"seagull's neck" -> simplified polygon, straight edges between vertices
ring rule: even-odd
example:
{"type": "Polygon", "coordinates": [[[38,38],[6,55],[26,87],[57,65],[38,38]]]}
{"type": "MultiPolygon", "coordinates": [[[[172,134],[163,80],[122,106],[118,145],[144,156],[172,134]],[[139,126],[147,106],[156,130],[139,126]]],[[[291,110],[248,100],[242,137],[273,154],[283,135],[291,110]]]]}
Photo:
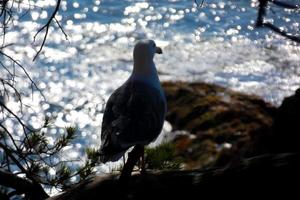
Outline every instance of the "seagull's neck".
{"type": "Polygon", "coordinates": [[[154,62],[150,62],[152,63],[145,63],[144,65],[140,65],[138,66],[135,62],[133,71],[129,79],[129,80],[134,81],[141,81],[146,83],[160,90],[161,90],[161,87],[157,71],[154,62]]]}

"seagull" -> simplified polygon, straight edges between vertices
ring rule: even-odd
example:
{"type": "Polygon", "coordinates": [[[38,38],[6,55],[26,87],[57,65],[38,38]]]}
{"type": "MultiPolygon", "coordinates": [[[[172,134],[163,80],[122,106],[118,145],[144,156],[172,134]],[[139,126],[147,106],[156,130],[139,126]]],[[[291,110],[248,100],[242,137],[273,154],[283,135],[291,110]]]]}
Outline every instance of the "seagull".
{"type": "Polygon", "coordinates": [[[101,137],[100,160],[104,163],[111,161],[113,162],[119,160],[129,148],[134,147],[129,154],[128,159],[123,168],[120,178],[130,176],[136,162],[142,157],[143,164],[144,146],[155,140],[161,132],[165,118],[167,108],[166,103],[166,99],[160,83],[156,67],[153,60],[155,54],[162,54],[162,49],[156,46],[156,43],[152,40],[141,40],[136,43],[133,52],[133,59],[134,61],[133,70],[127,81],[112,93],[107,102],[103,116],[101,137]]]}

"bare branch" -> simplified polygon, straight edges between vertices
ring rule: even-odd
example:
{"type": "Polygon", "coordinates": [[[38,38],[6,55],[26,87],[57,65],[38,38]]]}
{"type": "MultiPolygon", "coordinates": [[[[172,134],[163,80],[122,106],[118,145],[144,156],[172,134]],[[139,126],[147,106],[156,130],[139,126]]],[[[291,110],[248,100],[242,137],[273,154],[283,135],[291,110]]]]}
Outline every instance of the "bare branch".
{"type": "MultiPolygon", "coordinates": [[[[3,90],[6,91],[6,86],[7,86],[13,90],[15,95],[16,95],[17,99],[18,100],[20,104],[21,111],[22,113],[23,105],[22,98],[20,92],[16,89],[14,85],[13,86],[14,82],[14,80],[12,80],[13,83],[12,85],[11,83],[7,81],[0,78],[0,82],[1,82],[3,86],[3,90]]],[[[14,77],[13,73],[11,76],[14,77]]]]}
{"type": "Polygon", "coordinates": [[[266,11],[268,4],[268,2],[271,2],[278,6],[285,8],[292,9],[299,9],[299,6],[297,5],[292,5],[284,2],[273,0],[259,0],[259,6],[257,19],[256,23],[256,27],[265,27],[270,29],[276,33],[295,42],[300,43],[300,36],[289,33],[268,22],[264,22],[264,18],[266,15],[266,11]]]}
{"type": "Polygon", "coordinates": [[[13,77],[14,76],[6,66],[0,61],[0,65],[8,72],[11,77],[13,77]]]}
{"type": "Polygon", "coordinates": [[[300,6],[298,5],[294,5],[289,3],[276,0],[272,0],[271,2],[280,7],[286,8],[289,9],[300,9],[300,6]]]}
{"type": "Polygon", "coordinates": [[[0,51],[0,55],[1,54],[6,57],[19,67],[20,67],[25,74],[28,79],[30,80],[31,84],[32,85],[37,89],[44,99],[46,99],[42,92],[36,84],[28,73],[26,69],[16,60],[12,57],[2,51],[0,51]]]}
{"type": "Polygon", "coordinates": [[[201,4],[199,4],[197,0],[194,0],[194,2],[197,6],[198,7],[202,7],[204,2],[204,0],[202,0],[201,4]]]}
{"type": "MultiPolygon", "coordinates": [[[[40,28],[34,36],[34,43],[35,41],[37,36],[41,31],[45,30],[45,32],[42,43],[40,47],[40,48],[36,54],[33,59],[34,62],[35,60],[42,50],[45,44],[48,34],[51,23],[55,18],[56,15],[59,9],[59,8],[61,1],[62,0],[57,0],[57,3],[54,11],[50,17],[45,25],[40,28]]],[[[59,27],[61,27],[60,24],[59,27]]]]}
{"type": "Polygon", "coordinates": [[[15,140],[12,135],[7,129],[7,128],[0,123],[0,126],[5,132],[9,137],[11,140],[16,150],[20,149],[19,148],[18,145],[17,145],[15,140]]]}
{"type": "Polygon", "coordinates": [[[28,177],[28,178],[32,177],[27,173],[27,171],[13,154],[11,150],[5,145],[1,143],[0,144],[0,148],[1,148],[5,151],[7,155],[16,165],[22,172],[23,173],[29,176],[28,177]]]}
{"type": "Polygon", "coordinates": [[[25,124],[24,123],[17,115],[2,102],[0,100],[0,106],[3,108],[15,118],[22,126],[25,133],[26,133],[27,130],[31,131],[35,131],[30,127],[29,127],[25,124]]]}
{"type": "Polygon", "coordinates": [[[300,43],[300,36],[292,35],[291,34],[286,32],[272,24],[267,22],[266,22],[261,25],[264,27],[270,28],[270,29],[284,37],[285,37],[295,42],[300,43]]]}
{"type": "Polygon", "coordinates": [[[68,41],[68,36],[64,30],[60,23],[56,18],[57,17],[54,18],[57,24],[64,35],[66,40],[68,41]]]}

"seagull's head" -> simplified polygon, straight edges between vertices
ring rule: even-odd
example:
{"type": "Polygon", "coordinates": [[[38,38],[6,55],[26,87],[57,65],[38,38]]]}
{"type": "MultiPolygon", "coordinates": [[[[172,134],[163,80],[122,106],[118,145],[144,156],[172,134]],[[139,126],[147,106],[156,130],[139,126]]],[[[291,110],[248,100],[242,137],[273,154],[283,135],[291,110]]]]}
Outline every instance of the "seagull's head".
{"type": "Polygon", "coordinates": [[[161,48],[156,46],[155,42],[152,40],[140,40],[135,44],[133,52],[133,57],[134,63],[140,65],[153,63],[153,59],[155,54],[158,53],[158,54],[162,54],[162,52],[161,48]]]}
{"type": "Polygon", "coordinates": [[[155,54],[162,54],[162,52],[161,48],[156,46],[155,42],[152,40],[140,40],[135,44],[133,52],[133,62],[134,60],[133,74],[147,76],[152,74],[152,75],[157,73],[156,70],[153,60],[155,54]]]}

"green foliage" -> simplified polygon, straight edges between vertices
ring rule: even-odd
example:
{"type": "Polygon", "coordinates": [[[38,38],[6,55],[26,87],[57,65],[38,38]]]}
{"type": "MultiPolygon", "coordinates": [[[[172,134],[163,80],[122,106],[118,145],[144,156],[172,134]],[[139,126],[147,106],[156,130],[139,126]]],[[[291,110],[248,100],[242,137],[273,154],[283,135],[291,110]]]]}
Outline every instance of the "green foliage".
{"type": "Polygon", "coordinates": [[[25,147],[30,150],[33,151],[33,150],[39,153],[42,153],[48,151],[45,149],[47,146],[47,140],[44,132],[31,132],[33,133],[29,134],[27,138],[24,142],[25,147]]]}
{"type": "Polygon", "coordinates": [[[84,165],[77,169],[73,167],[74,160],[61,160],[62,149],[72,144],[72,142],[77,136],[77,131],[75,127],[66,127],[64,133],[51,144],[50,145],[47,139],[47,133],[43,130],[47,130],[50,124],[50,119],[45,119],[43,129],[31,131],[29,128],[25,133],[25,137],[19,142],[14,140],[11,133],[4,129],[0,129],[0,133],[4,132],[6,137],[0,137],[0,168],[12,173],[15,173],[10,166],[15,166],[19,167],[19,171],[16,172],[23,175],[28,179],[39,184],[49,187],[53,187],[57,189],[65,189],[93,175],[95,165],[98,160],[97,151],[96,149],[87,149],[86,151],[87,159],[84,165]],[[7,141],[12,142],[13,145],[9,145],[7,141]]]}
{"type": "Polygon", "coordinates": [[[181,164],[181,162],[180,158],[176,156],[176,152],[175,145],[171,143],[164,143],[154,148],[146,148],[145,153],[146,158],[145,156],[146,167],[149,169],[168,170],[173,169],[179,169],[181,164]]]}
{"type": "Polygon", "coordinates": [[[96,164],[99,160],[99,153],[97,149],[93,148],[87,148],[86,151],[87,159],[85,163],[81,168],[77,170],[78,175],[79,173],[80,180],[83,180],[87,178],[92,175],[94,175],[94,171],[93,171],[96,164]]]}
{"type": "Polygon", "coordinates": [[[28,169],[28,173],[33,174],[39,174],[40,170],[41,172],[42,166],[41,162],[33,161],[31,161],[30,166],[28,169]]]}
{"type": "Polygon", "coordinates": [[[78,172],[80,179],[80,180],[84,180],[90,176],[95,174],[94,173],[93,170],[96,162],[92,162],[91,160],[87,160],[84,166],[83,165],[80,169],[79,168],[77,172],[78,172]]]}
{"type": "Polygon", "coordinates": [[[56,176],[55,178],[57,183],[61,184],[62,186],[62,188],[67,188],[69,187],[71,183],[70,184],[70,179],[72,176],[72,171],[65,163],[61,163],[63,164],[58,165],[56,169],[56,176]]]}
{"type": "Polygon", "coordinates": [[[76,132],[76,128],[72,127],[66,127],[66,134],[64,134],[59,140],[58,138],[57,145],[56,143],[57,148],[61,148],[67,146],[74,138],[75,140],[76,134],[75,136],[76,132]]]}
{"type": "Polygon", "coordinates": [[[98,162],[99,158],[99,151],[97,149],[93,148],[87,148],[86,151],[87,158],[89,159],[91,163],[95,163],[98,162]]]}

